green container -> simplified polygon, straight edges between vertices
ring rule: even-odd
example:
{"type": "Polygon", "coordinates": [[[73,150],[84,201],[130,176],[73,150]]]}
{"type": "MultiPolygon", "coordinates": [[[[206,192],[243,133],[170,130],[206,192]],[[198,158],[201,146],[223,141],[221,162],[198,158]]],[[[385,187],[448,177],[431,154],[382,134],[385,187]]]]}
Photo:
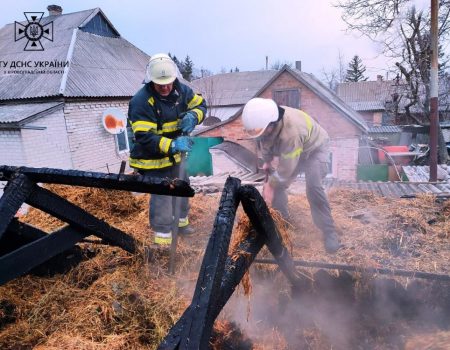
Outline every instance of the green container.
{"type": "Polygon", "coordinates": [[[223,142],[223,137],[193,137],[194,144],[192,150],[188,154],[186,162],[186,169],[188,176],[209,176],[213,174],[212,156],[209,151],[209,148],[214,146],[223,142]]]}
{"type": "Polygon", "coordinates": [[[357,179],[360,181],[378,181],[387,182],[389,178],[389,172],[387,164],[375,164],[371,165],[357,165],[357,179]]]}

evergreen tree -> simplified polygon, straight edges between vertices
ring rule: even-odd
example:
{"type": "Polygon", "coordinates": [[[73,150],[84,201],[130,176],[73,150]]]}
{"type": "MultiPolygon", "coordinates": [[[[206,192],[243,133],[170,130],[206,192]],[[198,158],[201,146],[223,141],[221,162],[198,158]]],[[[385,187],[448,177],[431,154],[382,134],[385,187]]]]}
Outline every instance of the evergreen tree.
{"type": "Polygon", "coordinates": [[[364,72],[366,71],[366,67],[362,64],[362,62],[361,58],[357,55],[355,55],[350,62],[347,71],[345,79],[345,82],[354,82],[365,81],[369,78],[364,76],[364,72]]]}
{"type": "Polygon", "coordinates": [[[184,70],[183,63],[179,61],[177,57],[174,55],[172,56],[170,52],[168,55],[172,60],[173,60],[176,65],[177,65],[178,69],[183,76],[184,76],[183,74],[184,70]]]}
{"type": "Polygon", "coordinates": [[[187,55],[183,63],[183,71],[180,70],[184,79],[188,81],[191,81],[192,79],[193,69],[194,65],[192,61],[189,56],[190,55],[187,55]]]}

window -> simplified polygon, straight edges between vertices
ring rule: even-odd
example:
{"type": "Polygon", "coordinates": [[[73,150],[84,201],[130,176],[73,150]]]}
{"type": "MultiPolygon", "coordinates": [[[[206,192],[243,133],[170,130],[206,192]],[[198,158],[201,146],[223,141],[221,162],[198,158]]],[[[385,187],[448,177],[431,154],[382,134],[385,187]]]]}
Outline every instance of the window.
{"type": "Polygon", "coordinates": [[[281,90],[275,90],[272,92],[274,100],[277,104],[295,108],[300,108],[300,90],[298,89],[283,89],[281,90]]]}
{"type": "Polygon", "coordinates": [[[115,136],[118,153],[122,153],[130,151],[129,150],[129,145],[127,131],[126,129],[124,132],[115,135],[115,136]]]}

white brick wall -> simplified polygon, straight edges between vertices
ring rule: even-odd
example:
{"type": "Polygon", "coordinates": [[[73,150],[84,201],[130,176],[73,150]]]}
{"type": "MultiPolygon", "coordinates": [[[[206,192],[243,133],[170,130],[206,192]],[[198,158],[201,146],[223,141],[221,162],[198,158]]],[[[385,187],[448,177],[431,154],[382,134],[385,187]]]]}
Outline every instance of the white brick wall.
{"type": "Polygon", "coordinates": [[[339,179],[339,180],[356,181],[356,177],[357,171],[356,166],[358,163],[359,138],[355,137],[353,138],[335,138],[331,140],[330,145],[330,149],[333,155],[333,177],[339,179]]]}
{"type": "Polygon", "coordinates": [[[69,143],[70,150],[72,154],[73,168],[81,170],[88,170],[104,172],[118,172],[122,160],[128,161],[128,154],[119,154],[117,150],[115,136],[107,132],[103,127],[101,118],[104,111],[110,107],[115,107],[120,109],[127,115],[129,99],[104,102],[102,101],[96,101],[74,102],[67,103],[64,110],[66,119],[69,143]]]}
{"type": "Polygon", "coordinates": [[[19,166],[26,165],[26,159],[24,150],[22,144],[22,140],[20,130],[0,130],[0,164],[3,165],[19,166]]]}
{"type": "Polygon", "coordinates": [[[25,152],[27,165],[31,167],[48,167],[66,169],[72,169],[72,164],[63,110],[61,109],[51,114],[38,119],[26,125],[29,126],[45,126],[46,130],[21,129],[23,146],[25,152]]]}

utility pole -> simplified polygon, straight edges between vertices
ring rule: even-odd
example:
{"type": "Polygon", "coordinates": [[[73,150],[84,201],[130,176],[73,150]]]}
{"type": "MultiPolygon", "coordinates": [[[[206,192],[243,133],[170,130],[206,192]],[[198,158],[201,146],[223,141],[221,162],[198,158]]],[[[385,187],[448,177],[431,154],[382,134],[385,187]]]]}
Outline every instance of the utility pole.
{"type": "Polygon", "coordinates": [[[438,124],[439,120],[438,111],[438,5],[438,0],[431,0],[431,59],[430,82],[430,175],[429,182],[437,182],[437,154],[438,124]]]}

